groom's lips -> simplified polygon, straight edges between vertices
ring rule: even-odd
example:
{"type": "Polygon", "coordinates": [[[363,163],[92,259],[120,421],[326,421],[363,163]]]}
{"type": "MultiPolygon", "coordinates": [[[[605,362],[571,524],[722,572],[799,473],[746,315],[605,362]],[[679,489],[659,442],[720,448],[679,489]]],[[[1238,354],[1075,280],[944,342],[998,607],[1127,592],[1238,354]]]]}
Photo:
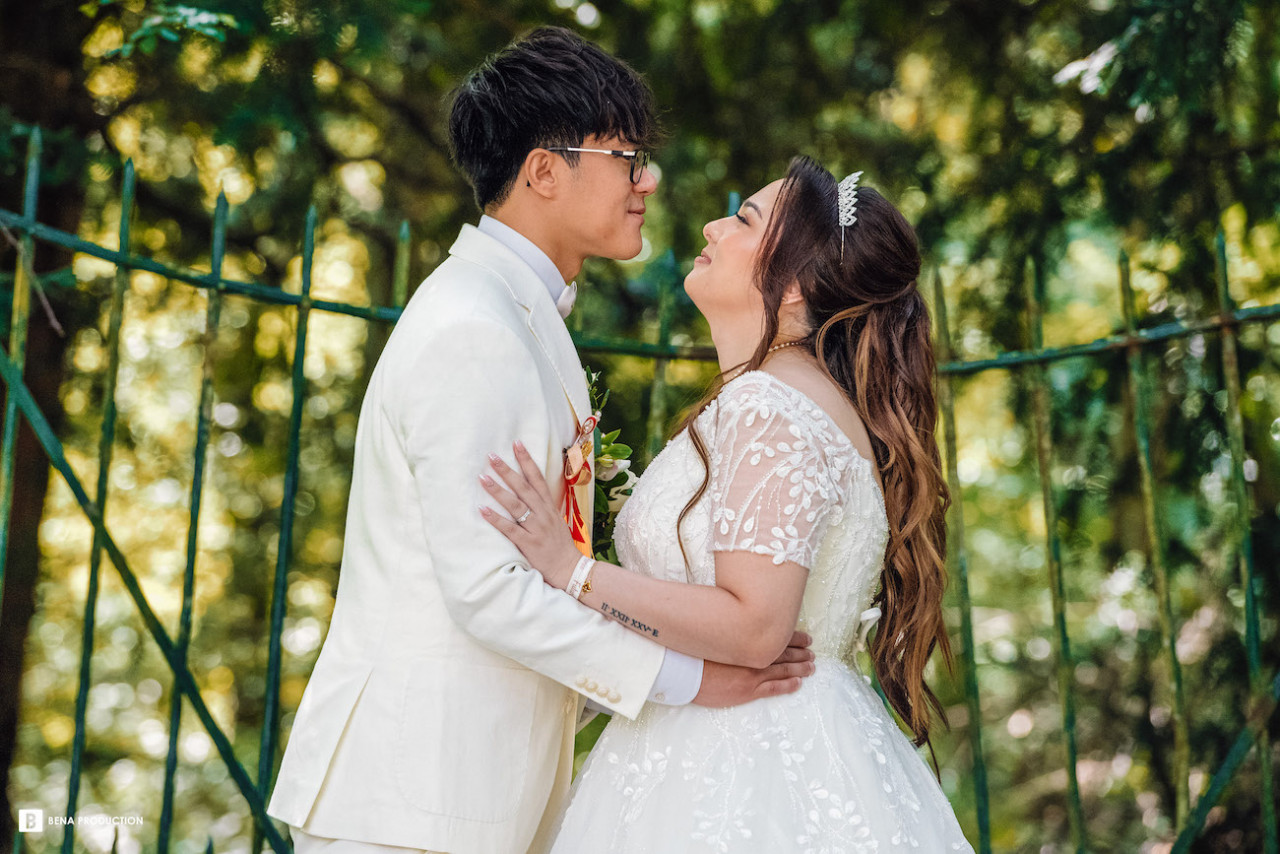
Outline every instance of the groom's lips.
{"type": "Polygon", "coordinates": [[[643,225],[643,217],[645,212],[645,208],[640,208],[642,209],[628,211],[629,213],[640,217],[641,222],[643,225]]]}

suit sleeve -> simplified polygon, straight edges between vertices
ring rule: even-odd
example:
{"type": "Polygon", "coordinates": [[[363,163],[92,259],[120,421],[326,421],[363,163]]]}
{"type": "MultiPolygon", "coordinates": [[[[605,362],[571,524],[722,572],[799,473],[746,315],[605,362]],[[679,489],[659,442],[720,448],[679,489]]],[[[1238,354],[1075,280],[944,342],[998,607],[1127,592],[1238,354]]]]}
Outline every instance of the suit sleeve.
{"type": "Polygon", "coordinates": [[[422,523],[432,562],[448,611],[456,623],[477,642],[585,695],[616,712],[633,718],[645,702],[663,660],[664,648],[610,621],[543,582],[541,575],[527,568],[517,548],[480,516],[478,506],[494,502],[477,481],[493,452],[512,464],[513,441],[522,440],[544,473],[559,471],[563,446],[553,433],[549,406],[568,406],[567,400],[546,400],[537,368],[538,359],[511,329],[494,320],[470,319],[427,336],[409,368],[391,418],[402,440],[423,514],[422,523]]]}

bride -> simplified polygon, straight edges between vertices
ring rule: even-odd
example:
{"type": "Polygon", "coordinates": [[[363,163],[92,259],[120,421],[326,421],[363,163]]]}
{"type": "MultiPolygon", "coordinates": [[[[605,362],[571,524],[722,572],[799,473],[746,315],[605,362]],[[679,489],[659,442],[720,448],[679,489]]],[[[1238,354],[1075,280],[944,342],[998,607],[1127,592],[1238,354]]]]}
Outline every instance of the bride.
{"type": "Polygon", "coordinates": [[[922,676],[935,646],[950,659],[942,609],[947,496],[935,436],[934,366],[927,309],[916,285],[921,256],[906,218],[855,174],[839,183],[812,159],[796,158],[785,175],[745,200],[737,214],[705,225],[707,245],[684,282],[687,292],[708,321],[722,371],[711,391],[640,479],[617,521],[615,540],[622,567],[580,556],[531,457],[517,445],[518,470],[493,462],[511,493],[490,479],[486,489],[520,525],[486,508],[481,511],[551,583],[596,610],[683,653],[758,668],[776,659],[797,626],[814,638],[815,670],[796,693],[729,708],[648,705],[634,721],[614,717],[586,761],[553,846],[554,854],[728,852],[853,854],[857,852],[971,852],[942,790],[858,667],[854,655],[877,617],[880,621],[869,651],[882,691],[919,746],[928,742],[932,715],[942,708],[922,676]]]}

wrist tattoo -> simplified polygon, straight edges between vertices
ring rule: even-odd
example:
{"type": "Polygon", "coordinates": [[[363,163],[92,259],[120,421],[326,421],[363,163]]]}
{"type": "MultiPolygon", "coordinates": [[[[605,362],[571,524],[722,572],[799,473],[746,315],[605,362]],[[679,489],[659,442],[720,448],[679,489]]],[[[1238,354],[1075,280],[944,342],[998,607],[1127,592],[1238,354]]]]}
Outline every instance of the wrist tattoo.
{"type": "Polygon", "coordinates": [[[658,629],[651,627],[636,619],[632,618],[616,609],[611,607],[607,602],[602,602],[601,607],[601,612],[607,617],[611,618],[625,626],[633,628],[642,633],[649,634],[654,638],[658,637],[659,633],[658,629]]]}

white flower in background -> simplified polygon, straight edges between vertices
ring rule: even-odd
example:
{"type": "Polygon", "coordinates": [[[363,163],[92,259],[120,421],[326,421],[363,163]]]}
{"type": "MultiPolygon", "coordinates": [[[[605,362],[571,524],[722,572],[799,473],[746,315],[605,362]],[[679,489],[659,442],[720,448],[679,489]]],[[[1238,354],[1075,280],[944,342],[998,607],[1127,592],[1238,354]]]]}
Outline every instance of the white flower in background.
{"type": "Polygon", "coordinates": [[[1084,58],[1067,64],[1053,78],[1054,82],[1060,85],[1079,79],[1079,86],[1082,93],[1089,94],[1097,91],[1102,85],[1102,74],[1119,53],[1119,47],[1115,41],[1108,41],[1084,58]]]}

